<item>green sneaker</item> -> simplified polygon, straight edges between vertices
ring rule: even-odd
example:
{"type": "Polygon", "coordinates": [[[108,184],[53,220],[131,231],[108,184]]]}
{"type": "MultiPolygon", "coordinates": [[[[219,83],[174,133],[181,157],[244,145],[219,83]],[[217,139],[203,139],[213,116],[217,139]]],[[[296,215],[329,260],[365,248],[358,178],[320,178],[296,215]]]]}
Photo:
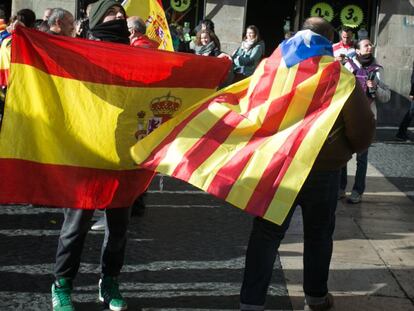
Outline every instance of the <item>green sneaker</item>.
{"type": "Polygon", "coordinates": [[[71,299],[71,295],[72,287],[71,283],[68,279],[62,278],[58,278],[52,285],[51,291],[52,295],[52,299],[53,311],[73,311],[75,310],[72,303],[71,299]]]}
{"type": "Polygon", "coordinates": [[[108,305],[110,310],[115,311],[120,311],[127,310],[127,304],[122,296],[119,291],[119,285],[115,277],[106,276],[99,280],[99,300],[103,302],[108,305]]]}

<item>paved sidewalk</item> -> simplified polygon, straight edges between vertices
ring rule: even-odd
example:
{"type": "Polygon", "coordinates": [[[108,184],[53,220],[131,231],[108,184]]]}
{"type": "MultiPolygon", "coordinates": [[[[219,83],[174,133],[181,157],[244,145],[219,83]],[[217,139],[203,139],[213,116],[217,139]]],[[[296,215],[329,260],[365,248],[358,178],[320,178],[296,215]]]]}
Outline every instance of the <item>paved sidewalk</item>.
{"type": "MultiPolygon", "coordinates": [[[[336,232],[330,278],[330,289],[335,297],[335,311],[381,311],[407,311],[414,310],[414,202],[408,197],[413,195],[414,166],[412,162],[414,155],[414,144],[403,145],[376,143],[370,149],[367,188],[361,204],[349,205],[344,200],[338,203],[336,232]],[[393,184],[399,184],[399,189],[393,184]]],[[[294,310],[303,310],[302,271],[302,226],[299,208],[280,251],[281,259],[290,296],[294,310]]],[[[351,174],[355,172],[355,161],[350,161],[347,173],[351,174]]],[[[348,176],[348,189],[352,188],[353,176],[348,176]]]]}

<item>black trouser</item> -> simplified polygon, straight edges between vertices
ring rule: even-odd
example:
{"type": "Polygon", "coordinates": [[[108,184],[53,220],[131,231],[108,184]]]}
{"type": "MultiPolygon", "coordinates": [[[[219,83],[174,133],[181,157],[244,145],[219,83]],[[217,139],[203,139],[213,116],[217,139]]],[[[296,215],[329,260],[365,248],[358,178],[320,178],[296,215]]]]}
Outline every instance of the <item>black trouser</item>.
{"type": "MultiPolygon", "coordinates": [[[[91,219],[94,213],[94,210],[71,209],[67,208],[64,211],[64,220],[59,237],[57,253],[56,252],[55,275],[56,278],[62,277],[70,279],[74,279],[79,269],[84,242],[91,225],[91,219]]],[[[118,276],[123,265],[127,236],[127,229],[130,218],[130,208],[105,209],[106,226],[105,231],[105,235],[101,251],[101,269],[102,275],[115,277],[118,276]]]]}
{"type": "Polygon", "coordinates": [[[409,109],[402,120],[399,126],[399,129],[397,135],[403,136],[407,136],[407,130],[413,118],[414,112],[414,100],[412,100],[409,109]]]}

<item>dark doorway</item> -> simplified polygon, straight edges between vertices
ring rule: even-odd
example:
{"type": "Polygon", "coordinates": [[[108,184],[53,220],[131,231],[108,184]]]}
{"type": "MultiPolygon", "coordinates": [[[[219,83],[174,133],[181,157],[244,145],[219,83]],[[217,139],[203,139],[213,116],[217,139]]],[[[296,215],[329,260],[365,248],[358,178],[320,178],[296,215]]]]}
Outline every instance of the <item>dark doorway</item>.
{"type": "Polygon", "coordinates": [[[247,9],[245,27],[252,25],[256,25],[259,29],[261,36],[265,43],[266,49],[266,56],[270,55],[281,41],[283,42],[285,30],[293,30],[293,23],[295,15],[295,0],[286,0],[282,2],[273,0],[248,0],[247,5],[247,9]]]}
{"type": "Polygon", "coordinates": [[[6,19],[6,21],[10,18],[11,12],[11,0],[5,0],[7,1],[2,1],[2,3],[0,5],[0,14],[3,16],[0,16],[0,18],[5,19],[6,19]]]}

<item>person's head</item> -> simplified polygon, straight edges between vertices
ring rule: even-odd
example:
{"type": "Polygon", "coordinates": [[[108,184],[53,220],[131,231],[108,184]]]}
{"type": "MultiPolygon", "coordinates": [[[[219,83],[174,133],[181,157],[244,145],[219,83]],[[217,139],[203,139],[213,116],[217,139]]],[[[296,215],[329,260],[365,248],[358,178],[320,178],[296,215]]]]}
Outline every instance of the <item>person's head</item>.
{"type": "Polygon", "coordinates": [[[48,8],[46,9],[45,10],[43,16],[43,20],[46,21],[48,20],[51,14],[53,9],[52,8],[48,8]]]}
{"type": "Polygon", "coordinates": [[[195,43],[198,46],[203,46],[207,45],[212,41],[214,41],[217,47],[218,42],[217,38],[214,33],[210,30],[206,29],[202,30],[201,30],[197,33],[195,43]]]}
{"type": "Polygon", "coordinates": [[[57,8],[53,9],[51,14],[48,20],[48,23],[51,31],[64,36],[73,36],[74,32],[74,19],[72,14],[68,11],[64,9],[60,8],[57,8]]]}
{"type": "Polygon", "coordinates": [[[48,32],[49,30],[49,26],[47,21],[40,19],[39,19],[35,21],[34,28],[42,32],[48,32]]]}
{"type": "Polygon", "coordinates": [[[212,31],[213,33],[214,31],[214,23],[209,19],[205,19],[200,22],[200,30],[204,30],[207,29],[212,31]]]}
{"type": "Polygon", "coordinates": [[[346,45],[350,45],[352,43],[353,35],[353,29],[349,27],[343,26],[345,27],[342,27],[340,35],[341,39],[341,42],[346,45]]]}
{"type": "Polygon", "coordinates": [[[355,46],[356,48],[356,53],[359,55],[372,55],[373,51],[373,45],[369,39],[363,39],[359,41],[358,41],[355,46]]]}
{"type": "Polygon", "coordinates": [[[143,19],[137,16],[132,16],[127,19],[127,23],[128,29],[131,34],[130,39],[134,38],[138,38],[141,36],[146,34],[146,25],[143,19]]]}
{"type": "Polygon", "coordinates": [[[250,41],[256,41],[254,42],[260,41],[260,34],[258,29],[255,25],[251,25],[247,27],[246,30],[244,39],[250,41]]]}
{"type": "Polygon", "coordinates": [[[286,32],[285,33],[284,38],[287,39],[291,38],[296,34],[292,31],[288,31],[286,32]]]}
{"type": "Polygon", "coordinates": [[[28,9],[22,9],[17,12],[15,21],[24,26],[29,28],[33,28],[36,18],[35,14],[32,10],[28,9]]]}
{"type": "Polygon", "coordinates": [[[126,15],[125,11],[121,4],[114,0],[100,0],[92,4],[89,14],[89,25],[91,29],[100,24],[116,20],[125,19],[126,15]]]}
{"type": "Polygon", "coordinates": [[[319,17],[310,17],[305,20],[302,29],[304,30],[308,29],[324,37],[330,41],[332,42],[334,37],[334,29],[331,24],[324,19],[319,17]]]}

